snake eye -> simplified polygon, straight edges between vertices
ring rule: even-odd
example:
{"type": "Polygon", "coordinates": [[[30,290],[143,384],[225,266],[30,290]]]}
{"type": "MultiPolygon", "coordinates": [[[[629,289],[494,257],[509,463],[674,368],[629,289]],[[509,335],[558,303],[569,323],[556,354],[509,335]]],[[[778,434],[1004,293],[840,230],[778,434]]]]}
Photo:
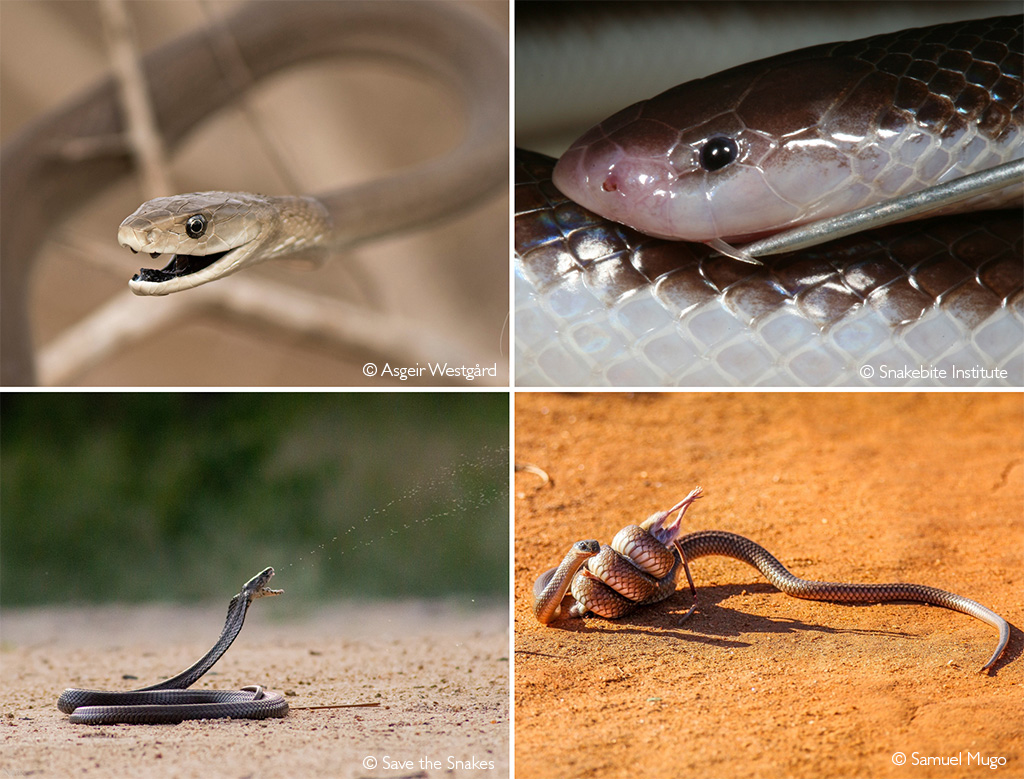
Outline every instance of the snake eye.
{"type": "Polygon", "coordinates": [[[707,171],[716,171],[730,164],[738,157],[739,149],[735,139],[723,136],[716,136],[707,140],[700,150],[700,165],[707,171]]]}
{"type": "Polygon", "coordinates": [[[187,235],[191,238],[196,239],[200,237],[204,234],[207,224],[206,218],[199,213],[188,218],[185,227],[187,235]]]}

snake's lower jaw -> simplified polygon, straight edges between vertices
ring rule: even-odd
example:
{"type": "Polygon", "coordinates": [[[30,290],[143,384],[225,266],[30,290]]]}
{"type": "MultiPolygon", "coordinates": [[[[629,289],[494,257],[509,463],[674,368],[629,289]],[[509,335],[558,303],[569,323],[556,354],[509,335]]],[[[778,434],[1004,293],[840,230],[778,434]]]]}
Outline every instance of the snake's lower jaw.
{"type": "Polygon", "coordinates": [[[170,262],[161,269],[141,268],[129,282],[129,287],[134,294],[142,296],[160,296],[193,288],[230,274],[239,269],[240,263],[235,257],[249,245],[244,245],[227,250],[204,255],[186,255],[176,254],[172,256],[170,262]]]}
{"type": "Polygon", "coordinates": [[[142,281],[161,282],[192,274],[212,265],[227,254],[230,249],[206,255],[189,255],[173,254],[168,264],[160,270],[143,268],[133,277],[133,281],[142,281]]]}

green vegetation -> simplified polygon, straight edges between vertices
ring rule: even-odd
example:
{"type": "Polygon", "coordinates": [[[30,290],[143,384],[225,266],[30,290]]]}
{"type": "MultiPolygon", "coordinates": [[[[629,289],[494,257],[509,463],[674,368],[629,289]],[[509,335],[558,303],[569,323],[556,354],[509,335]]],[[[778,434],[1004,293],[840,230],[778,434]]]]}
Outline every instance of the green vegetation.
{"type": "Polygon", "coordinates": [[[95,394],[79,393],[4,393],[0,403],[0,590],[4,606],[49,603],[211,599],[224,598],[267,564],[276,568],[275,586],[302,592],[305,599],[463,595],[506,596],[508,589],[508,396],[504,393],[154,393],[95,394]]]}

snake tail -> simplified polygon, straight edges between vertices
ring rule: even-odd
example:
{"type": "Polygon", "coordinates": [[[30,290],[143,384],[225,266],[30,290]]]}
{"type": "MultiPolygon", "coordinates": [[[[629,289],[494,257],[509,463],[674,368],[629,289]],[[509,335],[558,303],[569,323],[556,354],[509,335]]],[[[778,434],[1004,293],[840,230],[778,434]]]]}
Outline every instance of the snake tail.
{"type": "Polygon", "coordinates": [[[996,628],[999,634],[996,650],[980,671],[989,672],[1006,648],[1009,637],[1009,626],[1005,619],[986,607],[968,598],[933,587],[908,583],[859,584],[812,581],[795,576],[783,564],[760,545],[740,535],[719,531],[699,531],[680,538],[680,545],[690,559],[714,555],[726,556],[743,562],[759,570],[772,585],[787,595],[803,599],[847,603],[913,602],[930,604],[972,616],[996,628]]]}

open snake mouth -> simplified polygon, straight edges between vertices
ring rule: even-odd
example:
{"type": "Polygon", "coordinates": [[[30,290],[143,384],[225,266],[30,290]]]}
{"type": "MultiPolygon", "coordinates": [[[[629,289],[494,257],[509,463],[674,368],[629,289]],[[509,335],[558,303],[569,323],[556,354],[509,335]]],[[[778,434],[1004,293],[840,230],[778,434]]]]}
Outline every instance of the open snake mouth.
{"type": "Polygon", "coordinates": [[[162,269],[153,269],[141,268],[139,272],[133,276],[132,281],[151,282],[159,283],[190,275],[208,267],[227,254],[231,249],[206,255],[183,255],[177,254],[173,255],[169,263],[162,269]]]}

